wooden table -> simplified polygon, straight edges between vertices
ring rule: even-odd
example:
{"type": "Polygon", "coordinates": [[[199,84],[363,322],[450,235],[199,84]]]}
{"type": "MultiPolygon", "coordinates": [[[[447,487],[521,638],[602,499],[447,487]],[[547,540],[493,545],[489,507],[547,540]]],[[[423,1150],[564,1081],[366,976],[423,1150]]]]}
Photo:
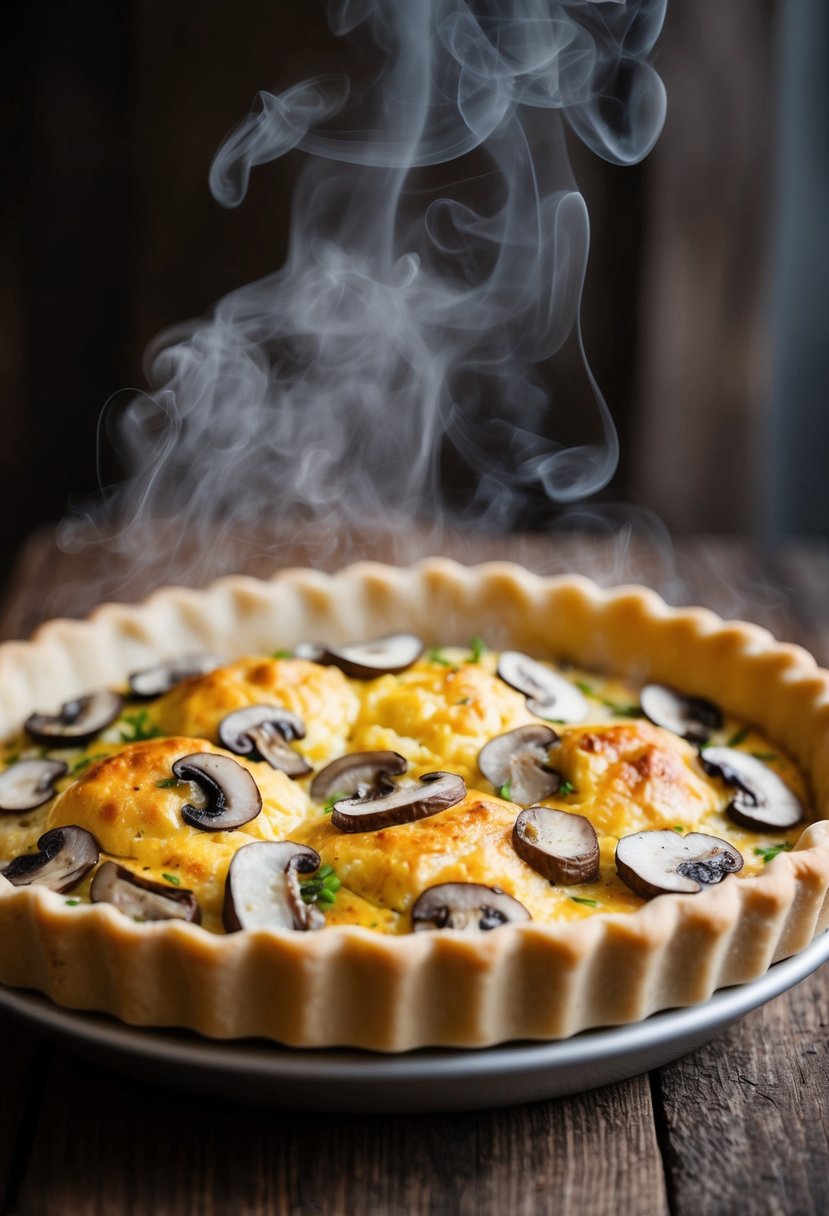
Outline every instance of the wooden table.
{"type": "MultiPolygon", "coordinates": [[[[3,1017],[3,1101],[0,1105],[0,1213],[67,1216],[212,1216],[226,1213],[409,1216],[420,1213],[519,1216],[539,1213],[704,1216],[709,1213],[821,1214],[829,1208],[829,967],[749,1016],[709,1045],[653,1073],[579,1096],[493,1112],[402,1117],[311,1115],[219,1103],[127,1079],[49,1042],[3,1017]]],[[[829,660],[829,550],[795,546],[763,562],[740,543],[711,538],[684,543],[671,555],[642,543],[529,538],[505,542],[444,538],[445,549],[468,559],[514,555],[545,572],[578,568],[611,582],[633,577],[649,581],[674,601],[702,602],[727,614],[744,614],[829,660]]],[[[94,580],[104,558],[56,555],[49,535],[32,539],[22,556],[0,619],[2,636],[22,636],[48,612],[88,607],[97,594],[94,580]]],[[[260,572],[303,561],[304,551],[282,546],[271,557],[261,548],[245,555],[245,565],[260,572]]],[[[164,580],[158,563],[123,585],[127,593],[164,580]]],[[[344,553],[329,551],[325,565],[336,565],[344,553]]]]}

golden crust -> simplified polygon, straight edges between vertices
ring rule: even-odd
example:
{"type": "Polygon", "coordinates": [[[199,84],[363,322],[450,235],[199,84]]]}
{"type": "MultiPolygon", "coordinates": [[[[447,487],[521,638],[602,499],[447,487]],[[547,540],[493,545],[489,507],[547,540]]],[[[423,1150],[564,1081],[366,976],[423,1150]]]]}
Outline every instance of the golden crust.
{"type": "MultiPolygon", "coordinates": [[[[781,854],[756,877],[724,883],[698,896],[661,896],[630,915],[598,914],[573,922],[523,925],[471,936],[443,932],[386,936],[343,924],[311,935],[264,931],[220,936],[180,922],[137,925],[105,905],[67,908],[62,898],[42,888],[0,887],[0,980],[36,988],[71,1007],[105,1010],[138,1025],[185,1025],[219,1038],[259,1034],[304,1047],[340,1044],[395,1051],[428,1044],[476,1046],[517,1038],[556,1038],[592,1026],[633,1021],[659,1009],[705,1000],[716,987],[755,978],[773,961],[803,948],[829,917],[829,821],[808,826],[792,852],[781,854]]],[[[434,642],[463,642],[474,629],[491,642],[640,680],[655,679],[716,700],[728,713],[756,724],[794,757],[808,777],[818,813],[825,818],[829,809],[829,678],[802,649],[775,643],[765,631],[699,610],[671,610],[651,592],[637,587],[603,592],[582,578],[540,579],[505,563],[469,569],[437,558],[406,571],[364,563],[333,576],[289,570],[266,584],[243,578],[225,580],[200,593],[176,589],[158,593],[138,607],[104,606],[87,622],[53,621],[30,641],[0,648],[0,733],[11,731],[34,705],[51,704],[98,685],[118,683],[130,671],[161,657],[207,649],[239,654],[270,650],[277,620],[281,646],[318,635],[333,643],[407,628],[434,642]]],[[[475,797],[467,809],[483,823],[498,823],[498,799],[475,797]]],[[[638,776],[659,792],[659,774],[650,772],[638,776]]]]}

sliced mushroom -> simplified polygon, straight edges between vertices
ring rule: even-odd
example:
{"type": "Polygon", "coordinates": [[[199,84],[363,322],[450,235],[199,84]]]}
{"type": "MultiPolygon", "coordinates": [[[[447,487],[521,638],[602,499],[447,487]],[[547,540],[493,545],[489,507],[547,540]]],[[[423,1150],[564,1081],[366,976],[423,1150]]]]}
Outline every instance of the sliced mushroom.
{"type": "Polygon", "coordinates": [[[713,702],[701,698],[686,696],[666,686],[658,684],[648,684],[641,689],[640,704],[643,712],[650,721],[692,742],[704,742],[714,730],[721,729],[723,721],[721,712],[713,702]]]}
{"type": "Polygon", "coordinates": [[[60,893],[70,890],[97,864],[100,852],[96,839],[90,832],[78,826],[72,825],[52,829],[40,837],[37,843],[38,853],[19,856],[3,867],[0,873],[15,886],[42,885],[60,893]]]}
{"type": "Polygon", "coordinates": [[[411,907],[414,932],[448,929],[465,932],[491,931],[509,923],[515,924],[532,920],[531,915],[522,904],[499,888],[465,882],[450,882],[436,885],[426,889],[411,907]]]}
{"type": "Polygon", "coordinates": [[[224,718],[220,723],[218,733],[221,744],[237,754],[248,755],[255,753],[274,768],[284,772],[293,779],[307,775],[312,769],[302,756],[288,745],[291,740],[304,738],[305,726],[301,718],[282,706],[264,705],[254,705],[235,711],[224,718]]]}
{"type": "Polygon", "coordinates": [[[737,789],[727,810],[730,817],[740,825],[758,831],[773,829],[783,830],[795,826],[804,816],[803,805],[794,793],[776,773],[763,762],[748,754],[729,747],[709,747],[700,753],[701,764],[708,775],[717,776],[737,789]]]}
{"type": "Polygon", "coordinates": [[[68,772],[68,767],[64,762],[44,759],[27,759],[15,763],[0,775],[0,813],[18,813],[32,810],[46,802],[55,795],[55,783],[68,772]]]}
{"type": "Polygon", "coordinates": [[[201,914],[198,902],[192,891],[184,889],[175,889],[143,878],[112,861],[106,861],[96,872],[90,888],[91,901],[112,904],[125,914],[139,920],[154,921],[176,919],[200,924],[201,914]]]}
{"type": "Polygon", "coordinates": [[[239,827],[255,818],[261,812],[262,802],[260,792],[250,772],[229,757],[206,753],[195,753],[176,760],[172,766],[172,773],[180,779],[194,782],[205,796],[206,802],[202,807],[188,803],[182,809],[182,817],[187,824],[205,831],[228,831],[239,827]]]}
{"type": "Polygon", "coordinates": [[[175,685],[188,678],[207,674],[221,665],[222,660],[214,655],[206,653],[187,655],[156,664],[133,673],[128,678],[128,684],[133,697],[143,700],[149,700],[162,696],[171,690],[175,685]]]}
{"type": "Polygon", "coordinates": [[[497,672],[501,679],[527,696],[527,709],[542,719],[561,722],[581,722],[588,716],[588,703],[580,690],[566,679],[539,662],[520,652],[514,651],[504,651],[499,658],[497,672]]]}
{"type": "Polygon", "coordinates": [[[619,876],[635,893],[646,899],[668,893],[698,893],[704,887],[718,883],[730,874],[739,871],[743,865],[743,858],[739,851],[727,841],[707,834],[693,832],[683,836],[670,829],[643,831],[621,838],[616,849],[616,865],[619,876]]]}
{"type": "Polygon", "coordinates": [[[101,690],[65,702],[57,715],[32,714],[24,724],[24,728],[34,741],[49,747],[79,747],[89,742],[115,721],[123,708],[123,698],[112,690],[101,690]]]}
{"type": "Polygon", "coordinates": [[[599,876],[600,851],[596,830],[585,816],[545,807],[528,807],[517,816],[513,831],[513,847],[520,857],[551,882],[563,885],[572,885],[596,881],[599,876]]]}
{"type": "Polygon", "coordinates": [[[466,787],[462,777],[445,772],[423,774],[416,784],[397,786],[390,792],[371,799],[352,798],[339,801],[334,804],[331,823],[343,832],[372,831],[418,820],[435,814],[461,801],[466,796],[466,787]]]}
{"type": "Polygon", "coordinates": [[[409,764],[404,757],[393,751],[371,751],[347,754],[334,760],[317,773],[310,786],[310,796],[319,803],[336,794],[342,799],[355,797],[361,799],[375,798],[393,791],[396,787],[391,778],[406,773],[409,764]]]}
{"type": "Polygon", "coordinates": [[[514,729],[492,739],[481,750],[478,757],[480,772],[499,790],[508,783],[510,800],[520,805],[526,806],[555,794],[561,783],[561,776],[549,763],[549,750],[559,739],[555,731],[545,726],[531,724],[514,729]]]}
{"type": "Polygon", "coordinates": [[[319,909],[303,901],[298,873],[311,873],[319,868],[321,856],[309,847],[289,841],[276,842],[256,842],[242,847],[234,855],[229,868],[225,888],[223,918],[226,931],[233,932],[245,929],[272,928],[295,930],[311,930],[321,928],[326,919],[319,909]]]}
{"type": "Polygon", "coordinates": [[[409,668],[423,654],[424,642],[415,635],[408,633],[397,633],[367,642],[339,647],[321,648],[315,661],[339,667],[347,676],[357,679],[371,679],[383,674],[398,674],[409,668]]]}

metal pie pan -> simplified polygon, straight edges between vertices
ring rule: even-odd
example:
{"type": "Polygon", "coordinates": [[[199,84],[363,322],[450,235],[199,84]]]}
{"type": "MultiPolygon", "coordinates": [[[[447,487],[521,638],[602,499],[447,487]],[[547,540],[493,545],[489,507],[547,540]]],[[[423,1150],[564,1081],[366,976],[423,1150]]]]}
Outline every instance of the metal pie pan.
{"type": "Polygon", "coordinates": [[[631,1025],[585,1032],[564,1041],[512,1043],[485,1049],[425,1049],[394,1055],[344,1049],[315,1050],[287,1048],[260,1040],[230,1041],[209,1040],[189,1032],[128,1026],[104,1015],[64,1009],[40,994],[0,986],[0,1007],[89,1058],[139,1077],[239,1101],[289,1108],[386,1112],[452,1111],[499,1107],[563,1096],[619,1081],[663,1065],[701,1046],[741,1017],[797,985],[829,958],[829,934],[826,930],[799,954],[776,964],[754,982],[718,991],[704,1004],[663,1012],[631,1025]]]}

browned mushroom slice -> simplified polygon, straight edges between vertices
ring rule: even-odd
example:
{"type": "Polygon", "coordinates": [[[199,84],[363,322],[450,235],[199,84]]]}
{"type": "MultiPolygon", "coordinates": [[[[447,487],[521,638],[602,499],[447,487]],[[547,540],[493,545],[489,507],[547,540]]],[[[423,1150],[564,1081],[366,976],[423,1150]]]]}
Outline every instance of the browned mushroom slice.
{"type": "Polygon", "coordinates": [[[558,740],[558,735],[549,727],[531,724],[514,729],[494,738],[481,749],[478,759],[480,771],[500,793],[506,784],[510,788],[505,796],[517,804],[526,806],[553,795],[561,785],[561,776],[549,763],[549,750],[558,740]]]}
{"type": "Polygon", "coordinates": [[[720,729],[723,721],[721,712],[713,702],[701,698],[686,696],[666,686],[658,684],[648,684],[641,689],[640,704],[643,712],[650,721],[692,742],[701,743],[708,739],[712,731],[720,729]]]}
{"type": "Polygon", "coordinates": [[[246,929],[271,928],[294,930],[314,930],[324,926],[325,918],[319,909],[303,901],[298,873],[311,873],[319,868],[321,857],[310,847],[290,841],[275,842],[257,842],[244,846],[235,853],[230,865],[225,886],[223,918],[226,931],[233,932],[246,929]]]}
{"type": "Polygon", "coordinates": [[[68,772],[68,767],[64,762],[44,759],[28,759],[17,762],[0,775],[0,813],[20,813],[34,809],[55,796],[55,783],[68,772]]]}
{"type": "Polygon", "coordinates": [[[154,921],[175,919],[198,923],[201,919],[200,907],[192,891],[184,889],[173,890],[169,887],[143,878],[111,861],[106,861],[97,871],[91,885],[90,895],[93,902],[112,904],[125,914],[137,920],[154,921]]]}
{"type": "Polygon", "coordinates": [[[466,796],[466,785],[460,776],[444,772],[435,772],[423,775],[416,784],[395,787],[391,792],[369,800],[357,798],[342,800],[334,804],[331,823],[343,832],[372,831],[418,820],[435,814],[460,802],[466,796]]]}
{"type": "Polygon", "coordinates": [[[618,843],[616,851],[616,865],[619,876],[635,893],[646,899],[668,893],[697,893],[705,887],[718,883],[730,874],[739,871],[743,865],[743,856],[729,842],[713,836],[695,832],[682,836],[670,829],[642,831],[622,838],[618,843]]]}
{"type": "Polygon", "coordinates": [[[556,809],[541,807],[529,807],[521,812],[516,820],[513,831],[513,846],[520,857],[551,882],[564,885],[572,885],[596,881],[599,876],[600,851],[596,832],[591,823],[583,816],[556,809]]]}
{"type": "Polygon", "coordinates": [[[414,634],[398,633],[367,642],[323,649],[316,658],[318,662],[339,667],[347,676],[357,679],[372,679],[382,674],[399,674],[411,666],[420,656],[424,647],[422,640],[414,634]]]}
{"type": "Polygon", "coordinates": [[[450,882],[436,885],[426,889],[411,907],[414,932],[448,929],[465,932],[491,931],[509,923],[515,924],[526,922],[532,919],[527,909],[518,901],[499,888],[465,882],[450,882]]]}
{"type": "Polygon", "coordinates": [[[736,789],[732,800],[727,810],[730,817],[740,825],[756,831],[783,830],[793,827],[804,817],[803,805],[794,793],[778,775],[764,763],[751,755],[729,747],[709,747],[700,753],[701,764],[708,775],[717,776],[736,789]]]}
{"type": "Polygon", "coordinates": [[[218,732],[221,744],[237,754],[248,755],[255,754],[277,769],[294,779],[308,774],[312,769],[302,756],[288,745],[291,740],[304,738],[305,726],[301,718],[282,706],[264,705],[254,705],[234,711],[221,721],[218,732]]]}
{"type": "Polygon", "coordinates": [[[222,660],[211,654],[190,654],[156,664],[133,673],[127,678],[131,693],[134,698],[145,700],[157,698],[169,692],[175,685],[188,678],[207,674],[221,665],[222,660]]]}
{"type": "Polygon", "coordinates": [[[79,747],[89,742],[115,721],[123,708],[123,700],[118,694],[110,690],[101,690],[65,702],[56,716],[37,713],[31,715],[24,724],[25,730],[33,740],[48,747],[79,747]]]}
{"type": "Polygon", "coordinates": [[[79,826],[72,825],[52,829],[40,837],[37,843],[38,853],[19,856],[3,867],[0,873],[15,886],[42,885],[60,893],[70,890],[97,864],[100,853],[98,843],[93,835],[79,826]]]}
{"type": "Polygon", "coordinates": [[[194,782],[205,797],[204,805],[198,806],[188,803],[182,809],[182,818],[190,825],[204,831],[230,831],[254,819],[261,812],[262,802],[260,792],[250,772],[229,757],[206,753],[195,753],[176,760],[172,766],[172,773],[181,780],[194,782]]]}
{"type": "Polygon", "coordinates": [[[580,690],[566,679],[539,662],[520,652],[514,651],[504,651],[499,658],[497,672],[501,679],[527,697],[527,707],[530,712],[546,720],[562,722],[581,722],[588,716],[588,703],[580,690]]]}
{"type": "Polygon", "coordinates": [[[334,760],[317,773],[310,786],[311,798],[321,803],[336,793],[340,799],[356,797],[362,799],[383,795],[396,789],[390,778],[407,772],[408,763],[404,757],[393,751],[371,751],[347,754],[334,760]]]}

